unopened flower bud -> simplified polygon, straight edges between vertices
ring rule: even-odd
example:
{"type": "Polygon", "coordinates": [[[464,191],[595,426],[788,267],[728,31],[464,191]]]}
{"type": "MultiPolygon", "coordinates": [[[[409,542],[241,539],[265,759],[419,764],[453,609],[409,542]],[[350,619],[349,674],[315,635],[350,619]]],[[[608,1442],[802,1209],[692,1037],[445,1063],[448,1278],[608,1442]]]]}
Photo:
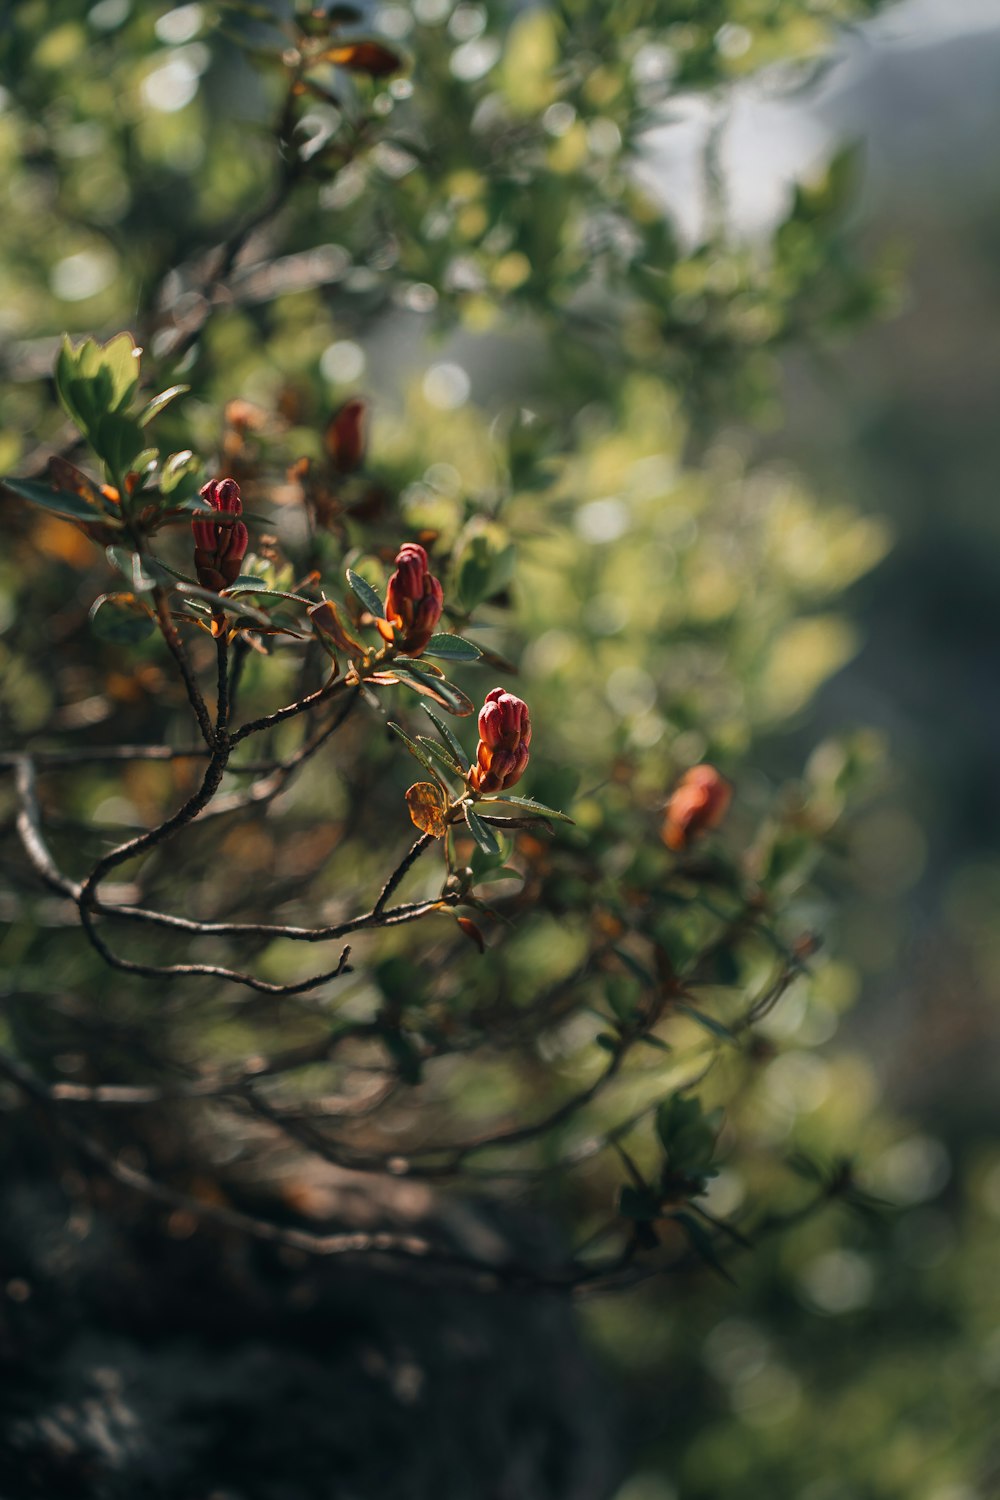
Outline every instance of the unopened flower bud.
{"type": "Polygon", "coordinates": [[[367,443],[367,403],[361,398],[356,397],[348,400],[335,412],[328,423],[324,437],[324,444],[333,467],[339,474],[345,475],[353,473],[363,466],[367,443]]]}
{"type": "MultiPolygon", "coordinates": [[[[248,546],[248,533],[245,524],[240,520],[215,521],[196,518],[191,522],[195,545],[194,560],[198,581],[204,587],[217,592],[235,582],[248,546]]],[[[231,477],[220,480],[211,480],[202,487],[199,495],[212,509],[228,517],[239,517],[243,510],[238,484],[231,477]]]]}
{"type": "Polygon", "coordinates": [[[528,707],[522,700],[500,688],[495,688],[487,696],[478,718],[480,741],[477,751],[477,761],[468,775],[472,789],[482,793],[496,793],[510,788],[521,778],[527,765],[532,732],[528,707]]]}
{"type": "Polygon", "coordinates": [[[702,764],[689,769],[682,777],[668,802],[662,833],[663,841],[670,849],[680,852],[686,851],[698,837],[719,825],[727,812],[732,796],[731,786],[712,765],[702,764]]]}
{"type": "Polygon", "coordinates": [[[443,592],[439,580],[429,573],[427,552],[417,543],[405,543],[396,557],[396,569],[390,578],[386,592],[385,621],[378,625],[383,634],[411,657],[421,654],[434,632],[442,614],[443,592]],[[391,628],[391,633],[382,627],[384,623],[391,628]]]}

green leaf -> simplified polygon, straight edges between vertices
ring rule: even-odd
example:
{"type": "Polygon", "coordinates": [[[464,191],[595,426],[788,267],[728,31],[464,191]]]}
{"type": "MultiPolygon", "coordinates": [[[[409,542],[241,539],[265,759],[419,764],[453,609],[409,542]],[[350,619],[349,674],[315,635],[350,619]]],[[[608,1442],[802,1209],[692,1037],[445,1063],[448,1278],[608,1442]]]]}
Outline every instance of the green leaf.
{"type": "Polygon", "coordinates": [[[112,525],[117,524],[107,517],[103,511],[90,504],[80,495],[72,492],[55,490],[42,482],[8,477],[3,479],[3,484],[14,493],[36,505],[74,519],[93,521],[98,520],[112,525]]]}
{"type": "Polygon", "coordinates": [[[160,565],[155,559],[140,556],[126,547],[109,546],[105,549],[108,561],[121,572],[130,584],[134,592],[140,593],[152,590],[158,582],[162,582],[170,576],[168,570],[160,565]]]}
{"type": "Polygon", "coordinates": [[[644,1033],[638,1037],[638,1041],[657,1050],[664,1052],[670,1052],[673,1050],[669,1044],[653,1033],[644,1033]]]}
{"type": "Polygon", "coordinates": [[[152,447],[147,447],[142,450],[132,462],[130,472],[136,474],[140,479],[144,480],[155,471],[159,455],[159,449],[152,447]]]}
{"type": "Polygon", "coordinates": [[[368,612],[374,617],[384,619],[385,615],[384,605],[377,591],[363,578],[349,568],[346,573],[346,578],[349,586],[368,612]]]}
{"type": "Polygon", "coordinates": [[[483,802],[500,803],[517,807],[543,818],[547,818],[572,824],[574,820],[566,814],[552,809],[532,799],[504,793],[492,794],[479,799],[483,802]]]}
{"type": "Polygon", "coordinates": [[[656,1132],[667,1156],[671,1169],[690,1175],[698,1175],[709,1170],[713,1158],[718,1131],[721,1125],[721,1116],[718,1111],[706,1116],[697,1097],[677,1093],[661,1103],[656,1112],[656,1132]]]}
{"type": "Polygon", "coordinates": [[[78,426],[93,440],[96,429],[102,418],[124,411],[131,402],[139,384],[139,353],[130,334],[122,332],[102,346],[90,338],[75,348],[66,336],[56,362],[55,378],[58,395],[66,411],[78,426]]]}
{"type": "Polygon", "coordinates": [[[138,416],[139,425],[144,427],[161,411],[178,396],[190,390],[190,386],[185,384],[178,384],[164,390],[150,400],[138,416]]]}
{"type": "Polygon", "coordinates": [[[448,725],[438,717],[427,704],[423,702],[422,706],[441,736],[444,742],[453,753],[463,772],[467,772],[470,767],[470,761],[464,749],[448,725]]]}
{"type": "Polygon", "coordinates": [[[160,490],[164,495],[173,494],[188,479],[195,475],[200,467],[200,463],[191,450],[181,450],[169,456],[162,468],[159,481],[160,490]]]}
{"type": "Polygon", "coordinates": [[[54,375],[57,394],[64,409],[72,421],[79,427],[86,427],[86,422],[83,413],[76,404],[75,384],[76,370],[76,353],[67,335],[64,335],[55,366],[54,375]]]}
{"type": "Polygon", "coordinates": [[[409,678],[455,716],[463,717],[472,714],[474,710],[474,704],[461,690],[444,678],[435,676],[423,670],[409,658],[397,658],[392,663],[391,670],[398,674],[401,681],[406,682],[409,678]]]}
{"type": "Polygon", "coordinates": [[[417,736],[417,742],[450,773],[457,776],[462,776],[462,768],[450,753],[436,742],[425,736],[417,736]]]}
{"type": "Polygon", "coordinates": [[[446,633],[434,634],[424,648],[423,655],[439,659],[460,662],[471,662],[479,659],[482,654],[481,649],[473,643],[457,635],[446,633]]]}
{"type": "Polygon", "coordinates": [[[89,613],[91,627],[95,634],[102,639],[120,644],[135,644],[147,638],[155,629],[151,611],[132,594],[126,593],[100,595],[94,602],[89,613]]]}
{"type": "Polygon", "coordinates": [[[128,472],[143,448],[144,438],[142,431],[135,420],[115,411],[101,414],[88,430],[92,447],[97,455],[103,460],[111,476],[121,476],[128,472]]]}
{"type": "Polygon", "coordinates": [[[511,580],[514,570],[516,553],[505,532],[495,524],[476,518],[459,539],[455,551],[457,593],[467,611],[501,591],[511,580]]]}
{"type": "Polygon", "coordinates": [[[78,374],[84,378],[94,381],[103,393],[106,388],[109,392],[104,409],[111,412],[122,412],[130,403],[138,388],[140,369],[140,352],[129,332],[123,332],[101,345],[89,339],[80,347],[78,361],[78,374]]]}
{"type": "Polygon", "coordinates": [[[284,599],[308,606],[316,602],[296,593],[268,587],[265,580],[257,578],[251,575],[240,575],[225,591],[225,597],[229,598],[238,593],[245,592],[267,597],[284,599]]]}
{"type": "Polygon", "coordinates": [[[199,585],[188,584],[180,587],[177,591],[181,597],[206,601],[219,609],[249,618],[260,624],[270,624],[268,615],[246,603],[226,597],[199,585]]]}
{"type": "Polygon", "coordinates": [[[482,850],[487,854],[500,855],[500,846],[492,830],[481,821],[470,806],[466,805],[464,809],[465,818],[471,833],[482,850]]]}
{"type": "Polygon", "coordinates": [[[410,752],[435,778],[439,778],[439,772],[422,747],[409,737],[399,724],[392,721],[387,721],[387,728],[403,741],[410,752]]]}
{"type": "Polygon", "coordinates": [[[628,1022],[634,1017],[641,994],[641,988],[636,980],[630,976],[610,975],[605,983],[605,991],[610,1007],[619,1021],[628,1022]]]}

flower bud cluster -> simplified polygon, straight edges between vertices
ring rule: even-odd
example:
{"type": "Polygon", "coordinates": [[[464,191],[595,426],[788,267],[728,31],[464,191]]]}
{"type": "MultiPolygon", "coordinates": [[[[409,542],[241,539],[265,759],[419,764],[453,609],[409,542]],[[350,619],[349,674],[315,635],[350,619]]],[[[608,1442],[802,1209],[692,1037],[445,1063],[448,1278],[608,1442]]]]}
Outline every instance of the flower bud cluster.
{"type": "MultiPolygon", "coordinates": [[[[240,573],[242,561],[246,553],[249,539],[246,525],[240,520],[215,521],[196,518],[191,522],[195,545],[194,560],[198,580],[201,585],[216,592],[234,583],[240,573]]],[[[206,482],[200,491],[201,497],[214,510],[228,517],[239,517],[243,511],[239,487],[232,478],[206,482]]]]}
{"type": "Polygon", "coordinates": [[[477,751],[477,760],[469,774],[470,787],[481,793],[495,793],[509,789],[521,778],[528,763],[532,731],[528,707],[522,700],[500,688],[495,688],[487,696],[478,718],[480,740],[477,751]]]}
{"type": "Polygon", "coordinates": [[[435,630],[441,616],[443,605],[443,591],[440,581],[429,572],[429,564],[426,550],[418,543],[405,543],[396,556],[396,568],[388,583],[385,606],[385,621],[392,629],[391,638],[399,649],[411,656],[417,656],[423,651],[435,630]]]}
{"type": "Polygon", "coordinates": [[[683,776],[668,801],[662,833],[663,840],[667,847],[678,852],[685,852],[699,836],[717,827],[723,819],[731,802],[732,792],[730,785],[712,765],[702,764],[689,769],[683,776]]]}

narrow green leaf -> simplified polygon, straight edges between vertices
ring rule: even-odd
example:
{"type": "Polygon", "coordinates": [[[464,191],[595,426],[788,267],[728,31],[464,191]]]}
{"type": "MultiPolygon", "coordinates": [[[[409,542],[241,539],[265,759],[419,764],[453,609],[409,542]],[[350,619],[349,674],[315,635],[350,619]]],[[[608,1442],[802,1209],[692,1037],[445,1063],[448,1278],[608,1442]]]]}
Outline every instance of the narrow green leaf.
{"type": "Polygon", "coordinates": [[[270,624],[268,615],[244,602],[226,597],[198,585],[183,585],[177,591],[182,597],[203,600],[217,607],[251,619],[260,624],[270,624]]]}
{"type": "Polygon", "coordinates": [[[348,568],[346,575],[348,584],[356,596],[366,609],[373,617],[384,619],[385,615],[384,605],[377,591],[363,578],[352,570],[348,568]]]}
{"type": "Polygon", "coordinates": [[[417,741],[426,751],[430,755],[437,760],[453,775],[462,776],[462,769],[458,763],[440,744],[426,736],[417,736],[417,741]]]}
{"type": "Polygon", "coordinates": [[[244,592],[267,597],[284,599],[305,605],[311,605],[316,602],[298,594],[268,587],[265,582],[250,575],[240,575],[225,591],[224,597],[229,598],[238,593],[244,592]]]}
{"type": "Polygon", "coordinates": [[[403,682],[410,678],[450,712],[460,717],[468,716],[474,712],[474,705],[467,695],[445,678],[432,675],[428,672],[423,670],[409,658],[396,658],[392,664],[392,671],[396,672],[403,682]]]}
{"type": "Polygon", "coordinates": [[[665,1052],[670,1052],[674,1049],[654,1033],[644,1033],[638,1037],[638,1041],[657,1050],[665,1052]]]}
{"type": "Polygon", "coordinates": [[[453,753],[463,772],[467,772],[470,767],[470,761],[463,747],[447,724],[439,718],[427,704],[423,702],[422,706],[441,736],[444,742],[453,753]]]}
{"type": "Polygon", "coordinates": [[[622,962],[644,985],[653,986],[656,982],[654,976],[647,970],[623,947],[615,944],[613,950],[622,962]]]}
{"type": "Polygon", "coordinates": [[[150,400],[138,416],[139,425],[144,427],[161,411],[178,396],[190,390],[190,386],[185,384],[178,384],[164,390],[150,400]]]}
{"type": "Polygon", "coordinates": [[[465,818],[471,833],[480,847],[486,854],[500,855],[500,846],[492,830],[482,822],[470,806],[466,805],[464,809],[465,818]]]}
{"type": "Polygon", "coordinates": [[[479,659],[482,654],[481,649],[473,643],[457,635],[446,633],[432,635],[421,655],[439,659],[460,662],[471,662],[479,659]]]}
{"type": "Polygon", "coordinates": [[[400,738],[414,757],[439,781],[440,773],[422,747],[409,737],[399,724],[389,720],[386,727],[400,738]]]}
{"type": "Polygon", "coordinates": [[[166,495],[171,494],[196,473],[199,468],[199,462],[191,450],[182,450],[169,455],[161,471],[159,485],[161,492],[166,495]]]}
{"type": "Polygon", "coordinates": [[[566,814],[548,807],[532,799],[514,795],[501,793],[496,795],[492,794],[479,799],[483,802],[498,803],[514,806],[535,814],[540,817],[552,819],[572,824],[574,820],[566,814]]]}

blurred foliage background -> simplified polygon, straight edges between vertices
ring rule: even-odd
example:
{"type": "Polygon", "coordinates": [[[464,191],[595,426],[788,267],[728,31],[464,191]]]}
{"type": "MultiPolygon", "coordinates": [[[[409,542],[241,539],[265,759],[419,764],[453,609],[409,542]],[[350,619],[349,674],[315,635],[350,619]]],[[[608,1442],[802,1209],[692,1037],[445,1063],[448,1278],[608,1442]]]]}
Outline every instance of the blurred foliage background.
{"type": "MultiPolygon", "coordinates": [[[[578,1320],[607,1377],[623,1457],[603,1491],[630,1500],[786,1495],[799,1500],[989,1500],[1000,1483],[995,1409],[1000,1370],[1000,1152],[996,1145],[996,828],[992,516],[995,362],[985,329],[996,303],[994,183],[970,144],[989,137],[970,101],[948,134],[926,125],[917,152],[908,128],[961,94],[986,102],[997,29],[934,31],[946,6],[852,4],[574,0],[528,7],[429,0],[378,7],[362,23],[413,54],[413,69],[385,84],[332,73],[303,111],[296,138],[315,174],[245,246],[229,290],[203,327],[203,259],[281,185],[273,122],[282,101],[281,41],[264,6],[19,3],[1,35],[0,471],[32,472],[65,436],[48,381],[59,335],[142,329],[148,369],[192,388],[158,423],[162,442],[246,465],[282,545],[296,546],[296,486],[273,483],[300,454],[319,461],[329,411],[360,390],[372,399],[371,463],[407,531],[433,530],[455,559],[454,590],[469,556],[492,570],[480,637],[514,660],[546,755],[530,788],[612,847],[626,789],[655,818],[678,771],[711,757],[736,781],[735,839],[755,857],[790,937],[807,927],[825,938],[821,959],[766,1021],[754,1070],[717,1081],[745,1153],[714,1181],[708,1202],[723,1216],[760,1201],[794,1207],[799,1189],[784,1163],[854,1160],[859,1183],[887,1206],[875,1216],[837,1208],[761,1242],[732,1263],[736,1287],[701,1271],[582,1305],[578,1320]],[[814,148],[764,226],[738,221],[748,162],[766,178],[772,139],[752,111],[772,108],[814,148]],[[253,405],[239,442],[222,414],[235,397],[253,405]],[[671,178],[664,152],[686,140],[686,170],[671,178]]],[[[114,731],[155,739],[164,680],[159,657],[93,642],[84,619],[109,569],[73,528],[5,500],[0,699],[6,745],[114,731]]],[[[107,983],[56,909],[12,880],[5,895],[8,1026],[29,1056],[54,1053],[22,999],[107,983]]],[[[291,811],[299,841],[283,857],[265,827],[233,827],[221,856],[294,889],[330,853],[323,829],[348,815],[343,787],[313,769],[291,811]]],[[[170,786],[163,768],[137,767],[121,780],[95,768],[75,780],[61,845],[144,821],[170,786]]],[[[550,1072],[499,1054],[473,1082],[456,1069],[436,1106],[454,1124],[543,1103],[550,1072]]],[[[511,982],[541,984],[573,968],[580,936],[570,919],[543,912],[502,950],[511,982]]],[[[195,1011],[173,1029],[170,1046],[205,1057],[243,1043],[231,1024],[195,1011]]],[[[247,693],[270,703],[288,679],[280,657],[250,663],[247,693]]],[[[134,1026],[142,991],[118,987],[106,1001],[134,1026]]],[[[361,876],[331,859],[323,874],[325,897],[361,876]]],[[[375,767],[402,793],[405,768],[380,745],[375,767]]],[[[317,564],[337,566],[345,538],[326,534],[317,564]]],[[[67,1021],[66,1076],[87,1076],[67,1021]]],[[[203,850],[193,902],[218,878],[203,850]]],[[[613,1185],[598,1172],[578,1196],[602,1201],[613,1185]]],[[[385,948],[379,983],[391,993],[396,949],[385,948]]],[[[556,1218],[570,1207],[557,1188],[544,1208],[556,1218]]],[[[405,819],[378,836],[405,839],[405,819]]]]}

